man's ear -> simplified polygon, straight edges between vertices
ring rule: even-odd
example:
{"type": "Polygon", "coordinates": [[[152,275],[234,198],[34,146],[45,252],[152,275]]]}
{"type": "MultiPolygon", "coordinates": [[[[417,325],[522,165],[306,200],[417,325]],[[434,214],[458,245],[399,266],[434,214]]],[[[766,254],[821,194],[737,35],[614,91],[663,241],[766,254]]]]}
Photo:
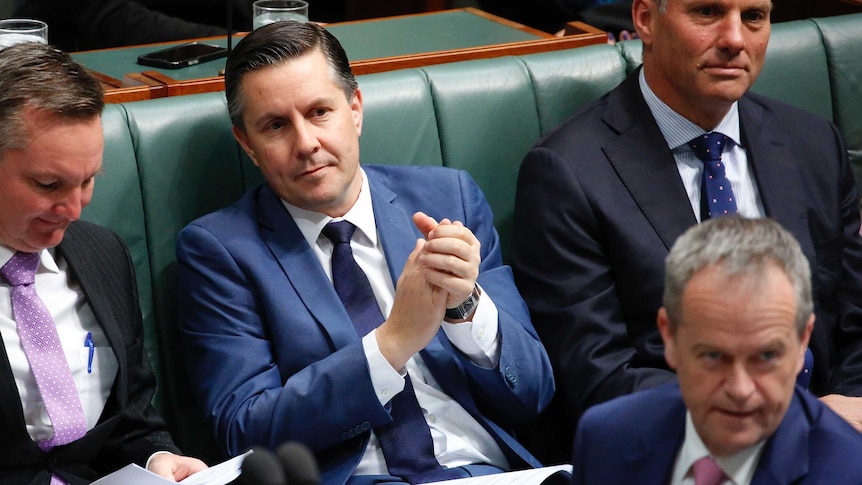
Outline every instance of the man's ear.
{"type": "Polygon", "coordinates": [[[361,136],[363,117],[363,104],[361,90],[357,88],[353,97],[351,101],[351,109],[357,131],[357,136],[361,136]]]}
{"type": "Polygon", "coordinates": [[[662,307],[658,310],[657,321],[657,325],[661,335],[664,345],[664,353],[665,359],[671,369],[676,369],[677,361],[676,349],[675,345],[674,336],[670,328],[670,321],[666,309],[662,307]]]}
{"type": "Polygon", "coordinates": [[[801,337],[801,344],[800,348],[801,350],[799,355],[797,369],[797,373],[801,371],[804,366],[804,356],[810,340],[810,337],[812,333],[815,320],[815,316],[812,312],[807,322],[804,330],[801,337]]]}
{"type": "Polygon", "coordinates": [[[256,159],[253,151],[249,144],[247,134],[244,129],[239,128],[236,126],[232,126],[232,131],[235,138],[241,146],[251,159],[255,165],[259,167],[259,165],[256,159]]]}
{"type": "Polygon", "coordinates": [[[634,26],[639,38],[643,41],[644,48],[651,46],[653,29],[652,22],[657,12],[655,4],[653,0],[633,0],[632,5],[632,18],[634,26]]]}

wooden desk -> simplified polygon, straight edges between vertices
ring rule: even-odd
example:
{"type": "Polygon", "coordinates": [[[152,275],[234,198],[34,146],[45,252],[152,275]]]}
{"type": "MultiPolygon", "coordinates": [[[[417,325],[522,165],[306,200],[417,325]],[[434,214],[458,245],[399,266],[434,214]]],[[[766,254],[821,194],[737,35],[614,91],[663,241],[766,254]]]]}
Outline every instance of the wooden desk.
{"type": "MultiPolygon", "coordinates": [[[[465,8],[426,13],[330,24],[325,27],[343,44],[353,70],[357,75],[466,60],[551,51],[608,42],[606,33],[583,23],[574,23],[570,35],[559,37],[471,8],[465,8]]],[[[105,95],[108,102],[128,101],[137,96],[161,97],[224,90],[223,78],[217,74],[226,61],[222,59],[176,70],[145,68],[136,63],[137,55],[182,42],[157,44],[77,53],[72,56],[89,68],[99,73],[109,89],[105,95]]],[[[203,41],[225,46],[226,38],[210,38],[203,41]]],[[[245,34],[236,34],[237,40],[245,34]]]]}

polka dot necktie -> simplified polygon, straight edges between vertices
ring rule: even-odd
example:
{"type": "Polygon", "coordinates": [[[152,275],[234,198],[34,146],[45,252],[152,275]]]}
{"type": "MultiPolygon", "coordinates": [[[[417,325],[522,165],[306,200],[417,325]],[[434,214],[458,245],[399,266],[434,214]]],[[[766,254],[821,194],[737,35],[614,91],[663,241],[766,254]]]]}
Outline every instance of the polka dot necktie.
{"type": "MultiPolygon", "coordinates": [[[[392,421],[374,429],[391,475],[401,477],[411,483],[422,483],[460,477],[456,471],[443,468],[436,459],[430,430],[415,395],[410,377],[405,375],[405,388],[389,401],[392,421]]],[[[356,227],[347,220],[328,223],[321,232],[334,244],[331,264],[333,284],[359,335],[363,336],[381,324],[384,320],[367,277],[354,259],[350,243],[356,227]]]]}
{"type": "Polygon", "coordinates": [[[711,132],[693,139],[688,143],[696,155],[703,163],[702,186],[702,220],[733,214],[737,213],[737,206],[730,182],[726,177],[725,169],[722,159],[722,152],[728,139],[725,135],[715,132],[711,132]]]}
{"type": "MultiPolygon", "coordinates": [[[[54,436],[37,443],[40,448],[47,451],[54,447],[75,441],[86,434],[86,423],[80,399],[53,320],[47,308],[36,292],[34,284],[36,270],[40,259],[38,253],[17,252],[0,270],[0,274],[11,284],[12,309],[20,340],[53,427],[54,436]]],[[[55,476],[51,484],[65,483],[55,476]]]]}
{"type": "Polygon", "coordinates": [[[716,462],[714,458],[710,456],[706,456],[696,461],[693,466],[695,485],[718,485],[722,483],[726,477],[726,475],[716,462]]]}

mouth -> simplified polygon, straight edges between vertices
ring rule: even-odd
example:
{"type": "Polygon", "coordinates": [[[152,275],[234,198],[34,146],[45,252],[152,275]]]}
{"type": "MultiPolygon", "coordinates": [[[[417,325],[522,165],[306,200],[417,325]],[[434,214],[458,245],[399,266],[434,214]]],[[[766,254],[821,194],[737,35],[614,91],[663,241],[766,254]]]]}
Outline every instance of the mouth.
{"type": "Polygon", "coordinates": [[[746,67],[737,65],[727,64],[708,64],[703,66],[704,71],[717,76],[726,77],[737,77],[749,71],[746,67]]]}
{"type": "Polygon", "coordinates": [[[321,172],[328,168],[333,166],[335,164],[327,163],[321,164],[308,169],[299,174],[299,178],[312,177],[316,176],[321,174],[321,172]]]}
{"type": "Polygon", "coordinates": [[[751,418],[756,414],[755,410],[746,411],[744,410],[738,410],[718,408],[717,410],[720,414],[724,416],[732,419],[739,420],[751,418]]]}

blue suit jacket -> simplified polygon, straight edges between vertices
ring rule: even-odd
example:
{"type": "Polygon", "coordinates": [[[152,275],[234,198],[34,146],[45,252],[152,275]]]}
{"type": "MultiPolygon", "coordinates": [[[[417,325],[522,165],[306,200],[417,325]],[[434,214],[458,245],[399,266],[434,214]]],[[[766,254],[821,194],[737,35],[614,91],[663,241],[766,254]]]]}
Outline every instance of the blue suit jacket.
{"type": "MultiPolygon", "coordinates": [[[[560,390],[550,408],[560,412],[548,417],[548,431],[561,434],[552,449],[569,449],[576,420],[590,405],[676,379],[664,360],[662,342],[655,322],[664,287],[664,260],[676,239],[697,221],[672,155],[640,91],[636,73],[604,97],[590,105],[533,148],[526,157],[519,173],[512,244],[512,263],[518,287],[531,310],[533,321],[552,359],[560,390]]],[[[862,240],[859,236],[860,216],[857,191],[844,146],[835,127],[810,113],[752,93],[739,100],[740,131],[765,212],[795,236],[811,266],[816,319],[810,345],[815,361],[810,388],[817,396],[833,392],[862,396],[862,240]]],[[[552,442],[545,433],[540,441],[552,442]]]]}
{"type": "MultiPolygon", "coordinates": [[[[665,485],[670,478],[676,456],[684,441],[686,408],[677,385],[673,383],[625,396],[591,408],[582,417],[575,439],[573,459],[573,485],[599,485],[612,484],[665,485]]],[[[752,480],[751,485],[827,484],[832,485],[859,485],[862,481],[862,460],[857,459],[862,451],[862,435],[808,392],[797,388],[790,406],[777,430],[767,441],[752,480]]]]}
{"type": "MultiPolygon", "coordinates": [[[[275,447],[287,440],[299,440],[313,449],[320,463],[323,483],[344,483],[361,459],[371,429],[392,419],[375,396],[361,342],[344,308],[314,254],[276,194],[266,185],[250,190],[238,203],[193,222],[178,235],[181,323],[192,386],[223,450],[233,455],[254,444],[275,447]]],[[[502,346],[498,368],[488,370],[478,367],[452,347],[442,330],[421,354],[440,385],[484,426],[500,445],[514,469],[539,465],[505,430],[536,415],[550,400],[554,387],[549,360],[529,320],[528,311],[514,285],[510,269],[502,264],[492,214],[480,189],[466,173],[437,167],[366,167],[376,222],[393,282],[397,279],[420,234],[412,222],[412,213],[421,210],[438,220],[445,217],[463,222],[480,239],[482,260],[478,282],[497,305],[502,346]]]]}

